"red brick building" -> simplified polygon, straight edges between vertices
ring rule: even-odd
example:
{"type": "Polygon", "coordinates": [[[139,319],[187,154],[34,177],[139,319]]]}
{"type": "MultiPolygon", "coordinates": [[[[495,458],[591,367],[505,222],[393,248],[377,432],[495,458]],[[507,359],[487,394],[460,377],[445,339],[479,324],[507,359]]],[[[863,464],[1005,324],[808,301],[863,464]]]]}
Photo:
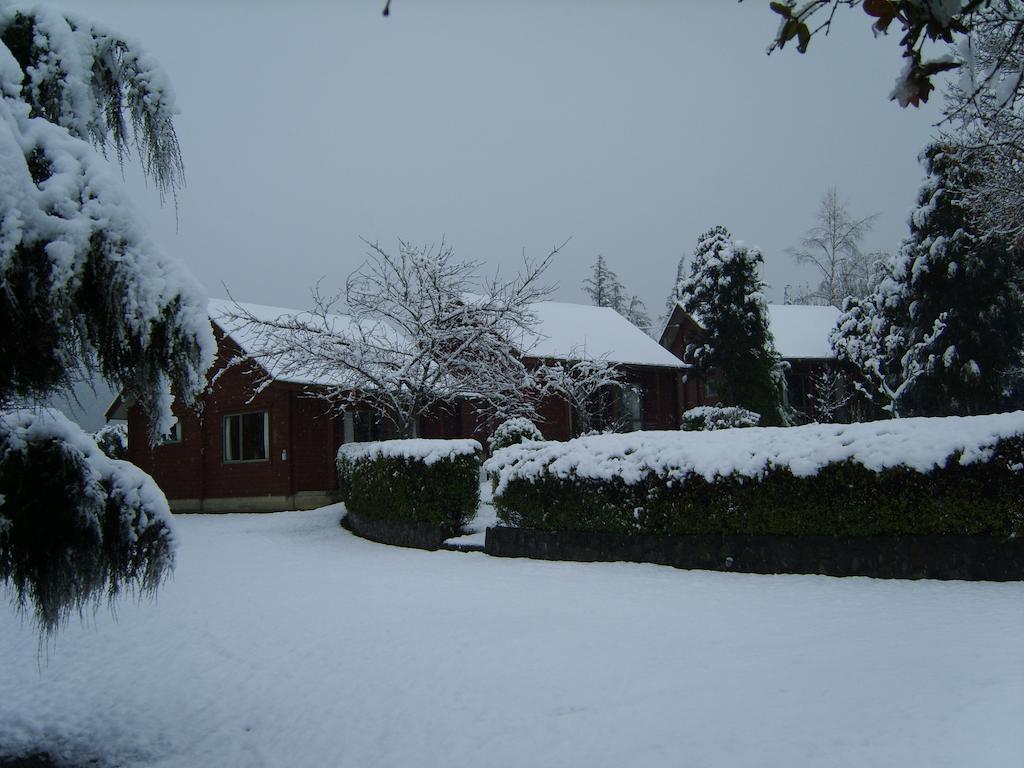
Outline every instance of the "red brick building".
{"type": "MultiPolygon", "coordinates": [[[[118,397],[107,412],[107,418],[128,420],[130,460],[154,477],[176,511],[266,511],[318,507],[336,499],[337,484],[334,457],[341,443],[388,438],[389,427],[367,409],[337,414],[321,395],[318,382],[270,377],[270,383],[257,391],[256,384],[268,373],[251,361],[236,363],[252,355],[244,329],[224,317],[228,303],[211,300],[211,315],[219,350],[208,387],[196,411],[175,406],[176,427],[163,443],[151,448],[148,438],[149,421],[139,407],[118,397]]],[[[625,386],[610,402],[606,418],[631,429],[677,429],[684,407],[681,361],[611,309],[544,301],[534,307],[540,320],[538,337],[523,340],[524,360],[528,366],[544,362],[576,360],[581,356],[606,358],[624,372],[625,386]]],[[[473,437],[484,443],[491,430],[478,417],[470,401],[439,408],[417,426],[422,437],[473,437]]],[[[547,438],[565,440],[574,435],[574,412],[563,400],[553,397],[540,404],[541,429],[547,438]]],[[[278,317],[295,311],[281,308],[244,305],[257,316],[278,317]]]]}

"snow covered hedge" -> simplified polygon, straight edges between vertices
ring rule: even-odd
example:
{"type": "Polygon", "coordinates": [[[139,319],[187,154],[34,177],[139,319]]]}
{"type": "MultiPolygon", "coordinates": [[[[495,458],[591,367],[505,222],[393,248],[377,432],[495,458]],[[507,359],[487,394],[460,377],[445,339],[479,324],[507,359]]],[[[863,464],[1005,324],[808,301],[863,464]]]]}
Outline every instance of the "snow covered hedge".
{"type": "Polygon", "coordinates": [[[10,583],[16,603],[25,610],[31,604],[41,629],[51,632],[72,614],[105,597],[113,598],[125,587],[151,594],[173,567],[174,543],[171,514],[163,494],[149,475],[127,462],[107,458],[90,436],[55,410],[21,410],[0,415],[0,582],[10,583]]]}
{"type": "Polygon", "coordinates": [[[432,523],[458,531],[475,515],[479,499],[479,473],[482,449],[476,440],[407,439],[364,443],[352,443],[341,446],[336,457],[343,501],[349,511],[377,519],[432,523]]]}
{"type": "Polygon", "coordinates": [[[595,436],[541,446],[513,446],[495,454],[484,467],[499,478],[494,502],[500,519],[508,525],[538,529],[658,533],[665,534],[709,533],[862,535],[913,534],[1021,535],[1024,531],[1024,412],[988,416],[908,419],[846,425],[811,425],[789,428],[752,428],[703,432],[649,432],[595,436]]]}

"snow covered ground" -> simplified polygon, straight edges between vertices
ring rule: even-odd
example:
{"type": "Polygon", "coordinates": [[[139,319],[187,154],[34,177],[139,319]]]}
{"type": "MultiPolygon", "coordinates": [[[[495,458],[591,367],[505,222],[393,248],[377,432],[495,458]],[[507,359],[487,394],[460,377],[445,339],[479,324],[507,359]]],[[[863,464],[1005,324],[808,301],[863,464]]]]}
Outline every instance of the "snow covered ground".
{"type": "Polygon", "coordinates": [[[122,603],[116,623],[105,609],[85,626],[71,625],[41,658],[33,630],[0,602],[0,754],[46,747],[80,763],[99,758],[101,766],[706,766],[928,766],[1014,767],[1024,762],[1024,584],[901,581],[689,572],[651,565],[554,563],[394,548],[359,540],[339,527],[336,507],[298,514],[177,517],[180,564],[156,603],[122,603]]]}

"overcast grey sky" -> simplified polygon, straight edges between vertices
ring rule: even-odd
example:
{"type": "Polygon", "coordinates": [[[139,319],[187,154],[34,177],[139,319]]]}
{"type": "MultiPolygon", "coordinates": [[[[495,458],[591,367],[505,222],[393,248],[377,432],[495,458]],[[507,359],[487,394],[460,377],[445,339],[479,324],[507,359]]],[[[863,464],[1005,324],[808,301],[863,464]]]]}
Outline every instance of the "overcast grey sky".
{"type": "Polygon", "coordinates": [[[213,297],[223,295],[223,282],[238,300],[307,307],[310,286],[319,278],[337,287],[365,256],[360,237],[392,244],[398,236],[423,243],[445,235],[460,256],[512,271],[523,253],[538,256],[571,237],[551,273],[560,300],[586,301],[579,284],[599,252],[655,315],[661,312],[680,255],[691,252],[697,235],[718,222],[765,252],[769,300],[781,300],[784,284],[812,279],[783,252],[810,226],[822,192],[836,184],[856,215],[881,214],[866,247],[893,250],[906,232],[906,216],[922,177],[916,157],[932,133],[940,98],[922,110],[902,110],[886,98],[901,65],[895,38],[875,40],[862,10],[840,12],[831,38],[816,39],[804,57],[791,50],[765,56],[777,19],[762,0],[685,2],[447,2],[440,0],[394,0],[390,19],[381,17],[382,0],[269,3],[229,1],[83,0],[54,5],[89,16],[135,40],[161,61],[175,85],[187,179],[176,214],[129,169],[127,177],[161,247],[185,261],[213,297]]]}

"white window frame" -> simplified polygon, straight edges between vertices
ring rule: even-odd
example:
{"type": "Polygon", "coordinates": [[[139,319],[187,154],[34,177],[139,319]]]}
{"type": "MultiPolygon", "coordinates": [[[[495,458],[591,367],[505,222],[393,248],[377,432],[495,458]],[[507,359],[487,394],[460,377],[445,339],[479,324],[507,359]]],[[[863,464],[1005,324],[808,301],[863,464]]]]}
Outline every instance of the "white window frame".
{"type": "Polygon", "coordinates": [[[269,433],[269,412],[265,410],[259,410],[226,414],[223,418],[223,461],[227,464],[235,464],[268,462],[270,458],[269,433]],[[238,419],[239,440],[238,441],[240,449],[244,442],[244,435],[242,429],[242,417],[260,413],[263,417],[263,449],[264,457],[251,459],[235,458],[230,457],[229,423],[231,419],[238,419]]]}

